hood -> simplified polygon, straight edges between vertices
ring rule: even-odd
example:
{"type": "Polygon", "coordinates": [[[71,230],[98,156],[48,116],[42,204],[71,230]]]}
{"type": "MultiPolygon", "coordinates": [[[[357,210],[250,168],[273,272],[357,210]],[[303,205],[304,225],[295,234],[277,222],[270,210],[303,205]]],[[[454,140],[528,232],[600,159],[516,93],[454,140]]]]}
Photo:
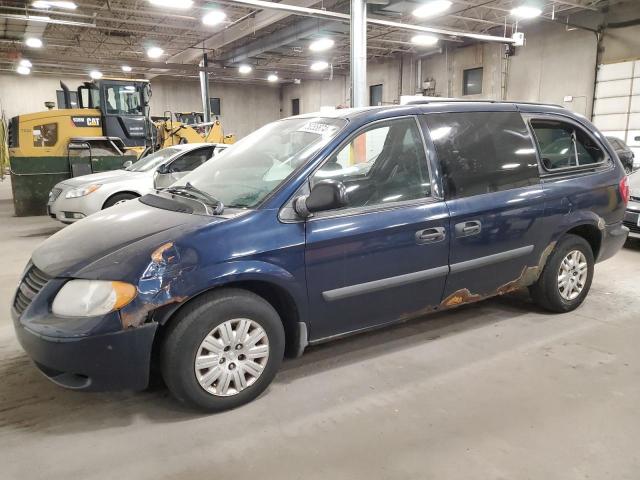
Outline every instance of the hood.
{"type": "Polygon", "coordinates": [[[133,172],[122,170],[113,170],[111,171],[102,172],[71,178],[59,183],[65,186],[77,188],[85,185],[96,184],[102,184],[118,182],[135,178],[145,174],[147,172],[133,172]]]}
{"type": "Polygon", "coordinates": [[[134,200],[108,208],[66,227],[49,238],[34,251],[32,261],[39,269],[52,276],[64,277],[77,275],[79,272],[91,270],[91,265],[110,256],[119,258],[109,270],[125,276],[127,271],[132,268],[140,257],[148,259],[149,251],[166,241],[171,241],[198,226],[225,221],[221,218],[202,216],[160,209],[146,205],[137,200],[134,200]],[[120,251],[120,255],[112,255],[120,251]]]}

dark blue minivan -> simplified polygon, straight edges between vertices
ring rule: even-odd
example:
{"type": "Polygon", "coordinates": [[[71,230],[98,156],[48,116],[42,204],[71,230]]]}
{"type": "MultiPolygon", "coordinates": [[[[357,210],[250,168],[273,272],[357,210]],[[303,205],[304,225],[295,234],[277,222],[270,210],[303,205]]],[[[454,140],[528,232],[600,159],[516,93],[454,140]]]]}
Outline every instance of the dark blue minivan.
{"type": "Polygon", "coordinates": [[[179,400],[208,411],[226,410],[252,400],[271,383],[285,355],[301,355],[306,346],[527,287],[536,303],[552,312],[567,312],[581,305],[589,290],[596,262],[609,258],[621,248],[629,231],[622,224],[629,192],[626,176],[614,151],[591,123],[561,107],[535,104],[487,102],[427,101],[403,106],[363,108],[292,117],[266,125],[168,188],[96,213],[50,237],[33,254],[15,296],[12,313],[18,338],[39,369],[55,383],[77,390],[142,389],[147,386],[151,368],[157,366],[170,390],[179,400]]]}

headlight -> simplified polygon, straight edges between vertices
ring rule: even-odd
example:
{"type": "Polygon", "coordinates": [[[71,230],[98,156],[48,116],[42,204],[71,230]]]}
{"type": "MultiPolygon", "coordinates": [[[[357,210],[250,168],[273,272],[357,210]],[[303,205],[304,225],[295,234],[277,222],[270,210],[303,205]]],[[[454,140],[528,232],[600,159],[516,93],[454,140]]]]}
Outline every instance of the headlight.
{"type": "Polygon", "coordinates": [[[102,315],[122,308],[134,299],[136,295],[136,286],[127,283],[116,281],[104,281],[76,279],[67,282],[58,293],[55,298],[52,307],[53,313],[60,316],[77,317],[82,317],[102,315]]]}
{"type": "Polygon", "coordinates": [[[85,196],[97,190],[101,185],[99,184],[93,184],[91,185],[71,190],[65,194],[65,198],[69,199],[72,198],[76,198],[80,197],[85,196]]]}

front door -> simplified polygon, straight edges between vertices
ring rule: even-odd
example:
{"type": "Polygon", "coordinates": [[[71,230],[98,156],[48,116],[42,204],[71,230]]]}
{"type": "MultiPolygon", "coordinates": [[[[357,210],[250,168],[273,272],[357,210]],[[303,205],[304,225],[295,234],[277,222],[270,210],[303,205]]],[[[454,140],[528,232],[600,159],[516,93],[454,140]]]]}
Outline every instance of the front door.
{"type": "Polygon", "coordinates": [[[526,284],[535,273],[544,252],[550,251],[548,244],[551,233],[545,226],[545,193],[540,183],[538,165],[534,143],[520,114],[516,111],[496,111],[492,112],[435,113],[424,116],[443,171],[446,200],[450,215],[451,240],[450,245],[450,272],[445,289],[443,305],[447,307],[478,300],[496,293],[505,293],[526,284]]]}
{"type": "Polygon", "coordinates": [[[404,117],[374,123],[361,130],[311,177],[311,185],[322,179],[332,178],[343,182],[348,193],[349,202],[346,208],[319,213],[306,222],[306,268],[311,317],[310,339],[315,340],[362,329],[425,313],[440,302],[448,270],[449,226],[446,206],[443,201],[432,196],[432,185],[421,133],[415,117],[404,117]]]}

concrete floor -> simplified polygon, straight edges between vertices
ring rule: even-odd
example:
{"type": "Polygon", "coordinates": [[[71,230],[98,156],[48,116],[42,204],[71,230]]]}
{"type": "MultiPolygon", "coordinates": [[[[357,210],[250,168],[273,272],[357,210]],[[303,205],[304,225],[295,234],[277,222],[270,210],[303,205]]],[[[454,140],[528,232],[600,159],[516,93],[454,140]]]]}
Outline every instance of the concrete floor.
{"type": "Polygon", "coordinates": [[[47,218],[13,218],[7,181],[0,185],[0,248],[3,267],[0,272],[0,477],[4,479],[186,479],[199,478],[324,479],[391,478],[414,479],[639,479],[640,471],[640,295],[640,242],[630,242],[615,258],[597,266],[594,284],[586,303],[574,313],[552,316],[534,308],[525,293],[508,296],[308,350],[303,358],[286,362],[270,389],[255,402],[234,411],[208,416],[197,415],[180,407],[162,387],[140,393],[83,394],[64,390],[46,381],[31,364],[16,342],[7,312],[15,284],[34,247],[59,227],[47,218]]]}

